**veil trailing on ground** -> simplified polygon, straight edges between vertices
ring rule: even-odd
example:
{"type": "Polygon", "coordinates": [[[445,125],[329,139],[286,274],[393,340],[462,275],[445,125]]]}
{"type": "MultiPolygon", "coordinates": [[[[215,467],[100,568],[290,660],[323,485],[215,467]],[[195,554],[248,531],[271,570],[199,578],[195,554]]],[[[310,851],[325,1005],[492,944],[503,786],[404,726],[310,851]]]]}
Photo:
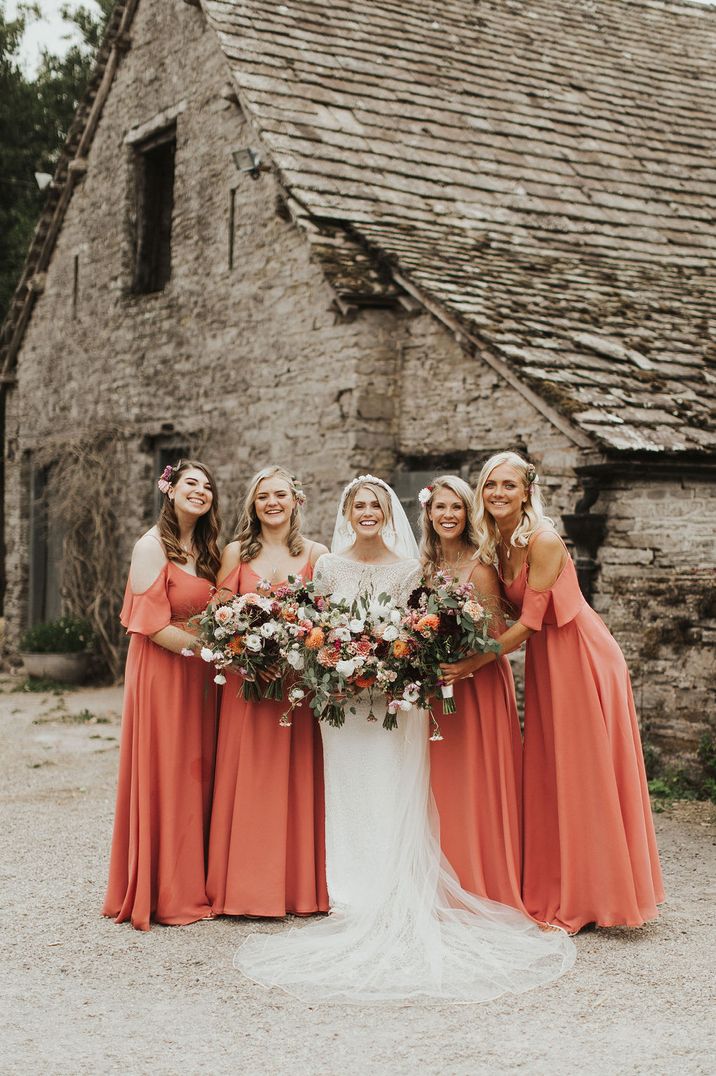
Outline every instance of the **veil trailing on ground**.
{"type": "Polygon", "coordinates": [[[388,548],[402,559],[418,559],[419,553],[418,546],[404,509],[394,490],[383,480],[372,475],[366,474],[357,477],[347,484],[340,496],[331,546],[331,553],[343,553],[355,542],[355,532],[343,513],[347,496],[352,489],[364,484],[378,485],[387,492],[390,498],[393,519],[391,524],[385,524],[382,533],[382,538],[388,548]]]}

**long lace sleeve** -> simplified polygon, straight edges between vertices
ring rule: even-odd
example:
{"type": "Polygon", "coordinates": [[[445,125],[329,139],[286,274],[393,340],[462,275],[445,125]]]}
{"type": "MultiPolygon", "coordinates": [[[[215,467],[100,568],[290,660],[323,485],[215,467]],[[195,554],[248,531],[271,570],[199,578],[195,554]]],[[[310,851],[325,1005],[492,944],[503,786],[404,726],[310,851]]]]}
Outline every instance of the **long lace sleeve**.
{"type": "Polygon", "coordinates": [[[412,592],[419,584],[422,573],[421,564],[417,561],[410,561],[406,567],[406,572],[397,585],[395,597],[396,605],[401,606],[405,606],[409,597],[412,592]]]}
{"type": "Polygon", "coordinates": [[[335,583],[330,554],[323,554],[318,559],[315,565],[313,573],[313,581],[316,594],[329,595],[334,591],[335,583]]]}

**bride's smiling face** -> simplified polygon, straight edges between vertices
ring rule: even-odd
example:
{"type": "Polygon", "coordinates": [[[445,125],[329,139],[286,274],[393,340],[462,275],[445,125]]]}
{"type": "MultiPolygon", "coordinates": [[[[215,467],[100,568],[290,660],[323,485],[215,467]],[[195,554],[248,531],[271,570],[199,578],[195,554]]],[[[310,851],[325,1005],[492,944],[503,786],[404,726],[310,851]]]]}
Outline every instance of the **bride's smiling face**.
{"type": "Polygon", "coordinates": [[[348,519],[357,536],[366,537],[380,536],[385,520],[385,516],[376,493],[368,487],[364,486],[358,488],[350,508],[348,519]]]}

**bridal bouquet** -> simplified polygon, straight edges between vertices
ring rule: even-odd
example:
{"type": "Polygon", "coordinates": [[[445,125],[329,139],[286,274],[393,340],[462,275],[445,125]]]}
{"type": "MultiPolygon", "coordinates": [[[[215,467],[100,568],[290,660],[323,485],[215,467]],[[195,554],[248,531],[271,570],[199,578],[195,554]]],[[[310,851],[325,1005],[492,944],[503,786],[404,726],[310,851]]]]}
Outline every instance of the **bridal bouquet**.
{"type": "Polygon", "coordinates": [[[443,715],[456,712],[452,685],[442,685],[439,666],[443,662],[454,662],[471,652],[499,652],[499,645],[489,635],[490,614],[480,602],[471,583],[461,584],[439,571],[429,585],[423,583],[412,593],[408,601],[408,612],[402,627],[403,637],[411,654],[415,675],[429,696],[440,687],[442,698],[443,715]]]}
{"type": "MultiPolygon", "coordinates": [[[[300,677],[289,693],[290,708],[281,722],[289,725],[291,710],[309,695],[310,705],[317,718],[337,727],[344,726],[347,701],[366,691],[370,702],[368,721],[377,720],[372,709],[375,693],[397,698],[399,673],[391,659],[393,643],[397,640],[403,614],[388,595],[367,593],[358,596],[352,604],[317,598],[304,611],[312,623],[311,630],[291,638],[283,652],[284,660],[300,677]]],[[[386,728],[394,727],[395,715],[393,710],[390,724],[383,723],[386,728]]],[[[355,713],[355,707],[348,706],[349,712],[355,713]]]]}
{"type": "Polygon", "coordinates": [[[257,700],[262,697],[277,700],[283,697],[282,680],[280,676],[266,681],[262,691],[259,681],[260,673],[270,672],[281,662],[282,652],[290,635],[295,607],[294,593],[300,589],[294,584],[280,588],[272,595],[270,583],[263,581],[257,585],[257,591],[240,595],[224,590],[217,590],[202,614],[195,619],[199,637],[204,645],[201,650],[201,658],[214,666],[216,673],[214,679],[217,684],[226,684],[225,669],[231,669],[243,677],[243,698],[257,700]]]}

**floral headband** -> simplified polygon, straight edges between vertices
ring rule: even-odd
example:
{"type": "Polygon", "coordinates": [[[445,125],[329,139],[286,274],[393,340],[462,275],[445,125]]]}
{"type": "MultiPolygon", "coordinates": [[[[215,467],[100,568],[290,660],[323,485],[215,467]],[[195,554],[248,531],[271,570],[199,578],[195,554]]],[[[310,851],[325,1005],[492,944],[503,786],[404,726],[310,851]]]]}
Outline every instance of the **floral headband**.
{"type": "Polygon", "coordinates": [[[173,483],[172,481],[173,477],[174,467],[171,465],[167,465],[161,475],[157,482],[158,489],[164,494],[167,494],[173,483]]]}
{"type": "Polygon", "coordinates": [[[379,485],[389,493],[391,492],[390,488],[386,482],[379,478],[370,474],[366,474],[358,476],[349,482],[345,487],[341,495],[340,503],[342,511],[345,506],[346,499],[350,491],[355,487],[366,483],[370,483],[379,485]]]}

